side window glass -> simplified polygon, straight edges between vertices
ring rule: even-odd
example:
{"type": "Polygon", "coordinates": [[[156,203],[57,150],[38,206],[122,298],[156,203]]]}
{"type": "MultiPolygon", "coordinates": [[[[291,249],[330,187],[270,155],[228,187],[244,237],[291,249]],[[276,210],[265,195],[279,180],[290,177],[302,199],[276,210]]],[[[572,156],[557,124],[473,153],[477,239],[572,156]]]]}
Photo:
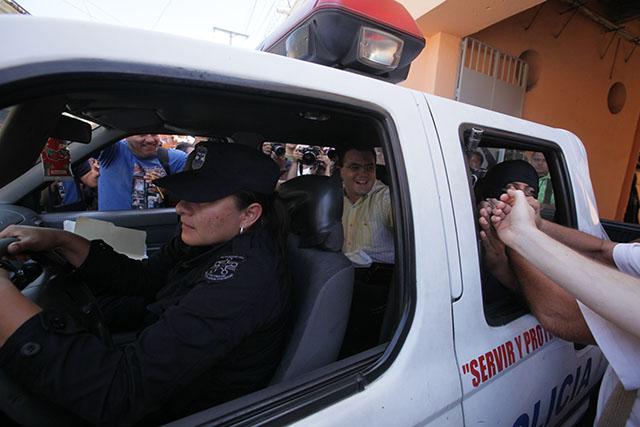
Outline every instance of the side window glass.
{"type": "Polygon", "coordinates": [[[40,205],[43,212],[64,212],[98,210],[98,197],[97,192],[99,172],[99,161],[95,158],[90,158],[76,163],[71,166],[71,172],[72,176],[58,179],[48,183],[40,193],[40,205]]]}
{"type": "Polygon", "coordinates": [[[4,126],[4,122],[5,123],[8,116],[11,110],[10,106],[9,108],[0,109],[0,129],[1,131],[4,126]]]}
{"type": "MultiPolygon", "coordinates": [[[[527,195],[532,204],[537,204],[544,219],[556,222],[556,199],[563,196],[556,192],[552,176],[561,176],[550,171],[552,153],[547,151],[538,151],[482,146],[466,154],[470,179],[478,210],[486,203],[492,204],[508,188],[520,189],[527,195]]],[[[483,305],[487,322],[493,326],[503,325],[528,312],[527,306],[517,291],[517,279],[510,266],[508,255],[500,241],[489,232],[483,233],[489,237],[480,239],[480,246],[483,305]]],[[[478,230],[483,228],[478,224],[478,230]]]]}
{"type": "Polygon", "coordinates": [[[155,179],[180,172],[184,168],[188,154],[194,149],[196,140],[194,136],[174,135],[143,134],[130,136],[109,146],[87,158],[73,163],[71,167],[72,176],[56,180],[45,186],[40,195],[40,204],[43,212],[62,212],[98,210],[104,211],[174,207],[176,202],[160,188],[153,183],[155,179]]]}
{"type": "Polygon", "coordinates": [[[547,160],[545,154],[541,152],[530,152],[528,155],[528,160],[532,165],[538,174],[539,179],[538,183],[539,187],[537,199],[541,206],[541,214],[544,219],[550,220],[554,220],[556,208],[554,190],[551,176],[547,160]]]}
{"type": "Polygon", "coordinates": [[[284,182],[299,176],[306,175],[313,175],[332,176],[336,169],[336,151],[334,147],[326,146],[320,146],[274,142],[264,142],[262,145],[262,152],[270,156],[280,168],[280,182],[284,182]]]}

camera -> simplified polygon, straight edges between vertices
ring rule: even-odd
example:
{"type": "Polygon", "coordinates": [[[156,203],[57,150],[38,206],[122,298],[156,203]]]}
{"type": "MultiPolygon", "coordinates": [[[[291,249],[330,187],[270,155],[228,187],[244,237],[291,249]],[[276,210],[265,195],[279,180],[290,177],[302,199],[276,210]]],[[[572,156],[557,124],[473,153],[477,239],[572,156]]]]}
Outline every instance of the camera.
{"type": "Polygon", "coordinates": [[[272,152],[273,153],[277,156],[280,157],[284,157],[285,153],[285,148],[283,144],[278,144],[274,143],[271,148],[272,152]]]}
{"type": "Polygon", "coordinates": [[[325,154],[331,161],[335,161],[337,156],[336,150],[333,148],[328,148],[325,150],[325,154]]]}
{"type": "Polygon", "coordinates": [[[320,153],[320,149],[317,147],[306,147],[302,152],[302,156],[301,163],[308,166],[315,165],[317,161],[317,158],[320,153]]]}

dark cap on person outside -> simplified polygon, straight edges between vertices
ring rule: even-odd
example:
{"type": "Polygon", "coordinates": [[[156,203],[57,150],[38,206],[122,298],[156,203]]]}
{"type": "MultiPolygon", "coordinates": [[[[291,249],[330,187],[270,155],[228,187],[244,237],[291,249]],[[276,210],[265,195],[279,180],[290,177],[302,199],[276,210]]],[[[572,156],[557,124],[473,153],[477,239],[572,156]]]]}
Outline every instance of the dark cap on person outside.
{"type": "Polygon", "coordinates": [[[91,165],[88,159],[72,166],[71,169],[73,174],[76,178],[80,178],[82,177],[86,174],[91,171],[91,165]]]}
{"type": "Polygon", "coordinates": [[[492,167],[486,174],[476,185],[476,191],[477,197],[481,200],[488,198],[499,198],[508,184],[514,182],[520,182],[525,183],[534,189],[536,196],[539,189],[539,180],[538,175],[534,168],[527,162],[523,160],[510,160],[498,164],[492,167]]]}
{"type": "Polygon", "coordinates": [[[212,202],[230,195],[242,190],[268,195],[273,194],[280,172],[279,168],[272,159],[256,149],[233,143],[207,141],[198,143],[187,159],[184,171],[154,180],[153,184],[165,189],[176,199],[199,203],[206,202],[212,202]]]}

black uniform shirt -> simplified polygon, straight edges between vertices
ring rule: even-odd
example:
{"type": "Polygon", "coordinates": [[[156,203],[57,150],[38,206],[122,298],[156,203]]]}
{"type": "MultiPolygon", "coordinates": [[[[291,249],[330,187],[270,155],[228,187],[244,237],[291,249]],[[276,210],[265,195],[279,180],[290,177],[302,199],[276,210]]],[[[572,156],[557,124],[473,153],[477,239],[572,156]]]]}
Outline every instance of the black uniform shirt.
{"type": "Polygon", "coordinates": [[[155,301],[149,307],[155,321],[140,332],[136,341],[121,348],[108,348],[96,337],[81,330],[67,314],[46,310],[30,319],[14,332],[0,350],[0,366],[12,377],[33,391],[96,424],[128,425],[141,420],[165,421],[205,408],[266,386],[275,370],[282,354],[288,301],[288,288],[282,260],[274,240],[267,232],[259,230],[238,236],[229,242],[212,248],[189,248],[176,238],[148,260],[136,261],[116,253],[102,241],[92,241],[89,255],[76,274],[84,278],[94,291],[116,294],[155,296],[155,301]]]}

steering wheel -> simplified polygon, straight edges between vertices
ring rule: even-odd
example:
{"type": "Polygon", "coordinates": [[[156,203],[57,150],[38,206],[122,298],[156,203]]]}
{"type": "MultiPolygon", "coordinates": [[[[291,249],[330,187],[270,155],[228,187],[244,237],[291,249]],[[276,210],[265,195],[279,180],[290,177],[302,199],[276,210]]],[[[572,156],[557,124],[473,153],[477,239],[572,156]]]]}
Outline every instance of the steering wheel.
{"type": "Polygon", "coordinates": [[[8,253],[8,246],[19,239],[11,237],[0,239],[0,267],[7,269],[11,274],[10,279],[26,297],[43,308],[56,308],[69,313],[77,322],[99,338],[106,346],[113,347],[113,341],[96,300],[86,284],[73,277],[72,272],[73,268],[66,259],[54,251],[46,251],[28,254],[32,260],[24,263],[3,259],[8,253]]]}

